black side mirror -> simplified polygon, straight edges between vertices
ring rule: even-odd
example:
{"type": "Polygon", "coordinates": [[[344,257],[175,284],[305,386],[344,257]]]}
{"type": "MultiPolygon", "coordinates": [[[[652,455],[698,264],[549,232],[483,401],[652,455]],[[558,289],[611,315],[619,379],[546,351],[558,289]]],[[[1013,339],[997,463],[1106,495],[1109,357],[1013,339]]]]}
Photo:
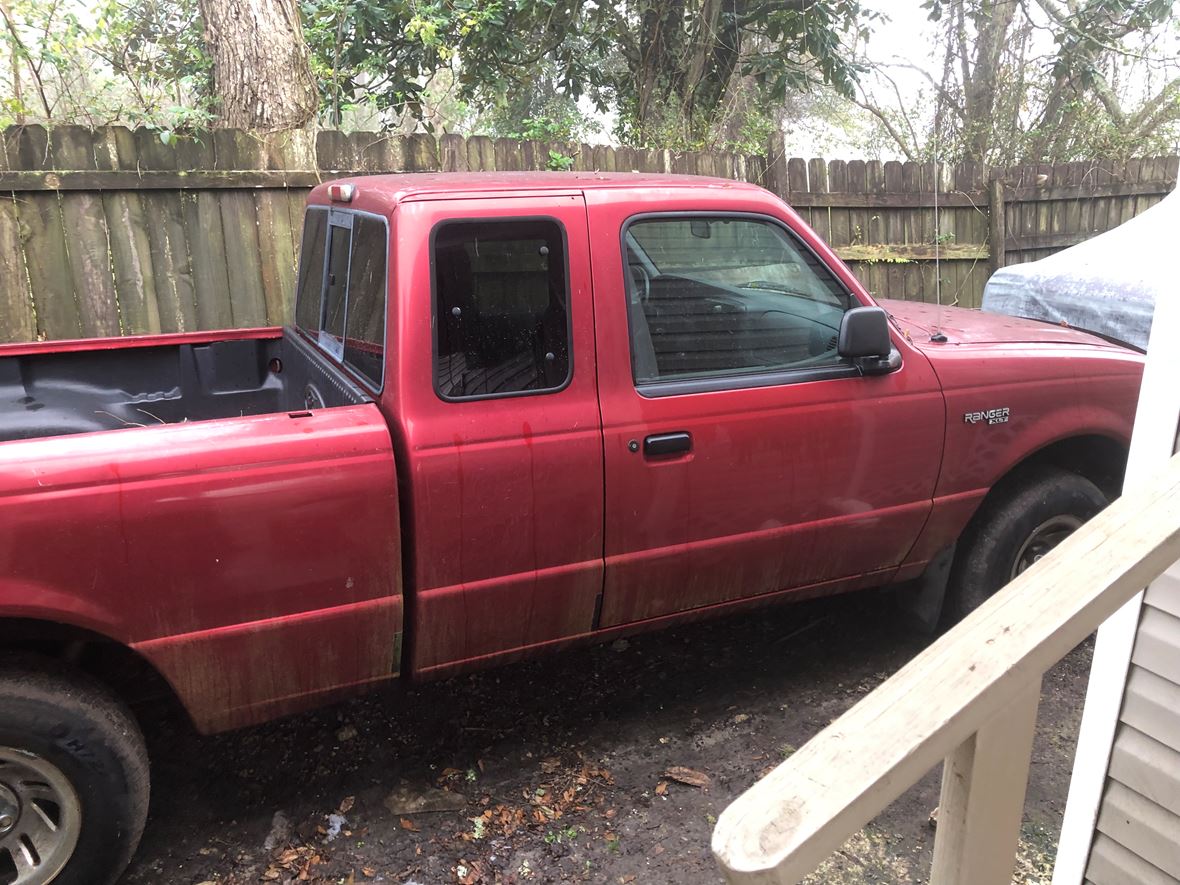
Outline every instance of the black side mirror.
{"type": "Polygon", "coordinates": [[[866,374],[878,374],[891,371],[900,366],[900,354],[893,348],[889,332],[889,319],[885,310],[876,306],[852,308],[844,313],[839,330],[837,349],[840,356],[849,359],[866,374]]]}

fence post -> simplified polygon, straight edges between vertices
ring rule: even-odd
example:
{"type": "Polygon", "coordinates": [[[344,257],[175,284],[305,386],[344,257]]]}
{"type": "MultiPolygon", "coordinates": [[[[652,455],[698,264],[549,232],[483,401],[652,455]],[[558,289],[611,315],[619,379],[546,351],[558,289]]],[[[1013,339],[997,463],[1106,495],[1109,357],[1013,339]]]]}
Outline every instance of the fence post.
{"type": "Polygon", "coordinates": [[[1018,694],[1007,705],[945,760],[930,885],[1007,885],[1011,882],[1018,845],[1040,694],[1040,679],[1018,694]]]}
{"type": "Polygon", "coordinates": [[[988,212],[990,269],[993,274],[1005,265],[1006,212],[1003,182],[999,172],[994,171],[988,181],[988,212]]]}
{"type": "Polygon", "coordinates": [[[766,173],[765,187],[781,198],[785,199],[789,191],[789,180],[788,159],[786,155],[785,137],[782,132],[776,132],[769,137],[767,144],[766,173]]]}

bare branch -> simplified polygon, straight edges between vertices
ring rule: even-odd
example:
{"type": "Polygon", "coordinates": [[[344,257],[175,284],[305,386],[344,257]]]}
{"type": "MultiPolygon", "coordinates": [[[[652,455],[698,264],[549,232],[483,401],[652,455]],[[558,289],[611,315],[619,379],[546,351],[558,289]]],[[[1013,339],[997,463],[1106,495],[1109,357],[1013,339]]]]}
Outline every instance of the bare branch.
{"type": "Polygon", "coordinates": [[[911,161],[915,159],[915,152],[883,111],[868,100],[867,95],[861,99],[853,99],[854,103],[873,114],[881,123],[887,132],[907,159],[911,161]]]}
{"type": "Polygon", "coordinates": [[[927,70],[916,65],[906,62],[895,62],[875,65],[879,68],[892,67],[909,69],[921,74],[939,94],[948,107],[962,120],[964,114],[963,109],[959,103],[959,99],[947,90],[944,85],[937,82],[927,70]]]}
{"type": "Polygon", "coordinates": [[[4,18],[6,27],[10,34],[15,49],[25,59],[26,65],[32,75],[35,85],[45,111],[47,121],[52,118],[52,111],[40,73],[39,66],[33,64],[31,55],[25,46],[16,28],[7,0],[0,0],[0,17],[4,18]]]}
{"type": "Polygon", "coordinates": [[[1177,113],[1176,103],[1180,101],[1180,76],[1167,83],[1155,96],[1146,100],[1138,112],[1129,120],[1128,125],[1134,134],[1140,135],[1149,133],[1160,125],[1169,116],[1177,113]]]}

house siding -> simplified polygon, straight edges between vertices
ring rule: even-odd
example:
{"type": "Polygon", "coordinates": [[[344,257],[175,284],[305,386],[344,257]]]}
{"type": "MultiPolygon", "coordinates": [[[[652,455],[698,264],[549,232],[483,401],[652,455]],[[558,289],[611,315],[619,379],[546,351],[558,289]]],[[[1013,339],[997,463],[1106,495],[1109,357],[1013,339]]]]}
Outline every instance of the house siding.
{"type": "Polygon", "coordinates": [[[1166,572],[1145,593],[1122,705],[1086,873],[1086,883],[1102,885],[1180,885],[1180,579],[1166,572]]]}

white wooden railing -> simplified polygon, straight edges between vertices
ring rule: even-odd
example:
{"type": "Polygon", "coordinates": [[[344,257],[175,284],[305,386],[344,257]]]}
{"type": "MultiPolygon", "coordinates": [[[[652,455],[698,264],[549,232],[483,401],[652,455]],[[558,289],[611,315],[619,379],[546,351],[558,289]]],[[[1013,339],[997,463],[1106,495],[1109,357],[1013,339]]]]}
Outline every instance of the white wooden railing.
{"type": "Polygon", "coordinates": [[[728,881],[737,885],[797,883],[934,766],[944,759],[942,789],[930,885],[998,885],[1011,882],[1017,848],[1042,675],[1118,609],[1180,557],[1180,458],[1174,457],[1152,478],[1143,477],[1127,493],[918,656],[736,800],[720,816],[713,835],[713,850],[728,881]]]}

